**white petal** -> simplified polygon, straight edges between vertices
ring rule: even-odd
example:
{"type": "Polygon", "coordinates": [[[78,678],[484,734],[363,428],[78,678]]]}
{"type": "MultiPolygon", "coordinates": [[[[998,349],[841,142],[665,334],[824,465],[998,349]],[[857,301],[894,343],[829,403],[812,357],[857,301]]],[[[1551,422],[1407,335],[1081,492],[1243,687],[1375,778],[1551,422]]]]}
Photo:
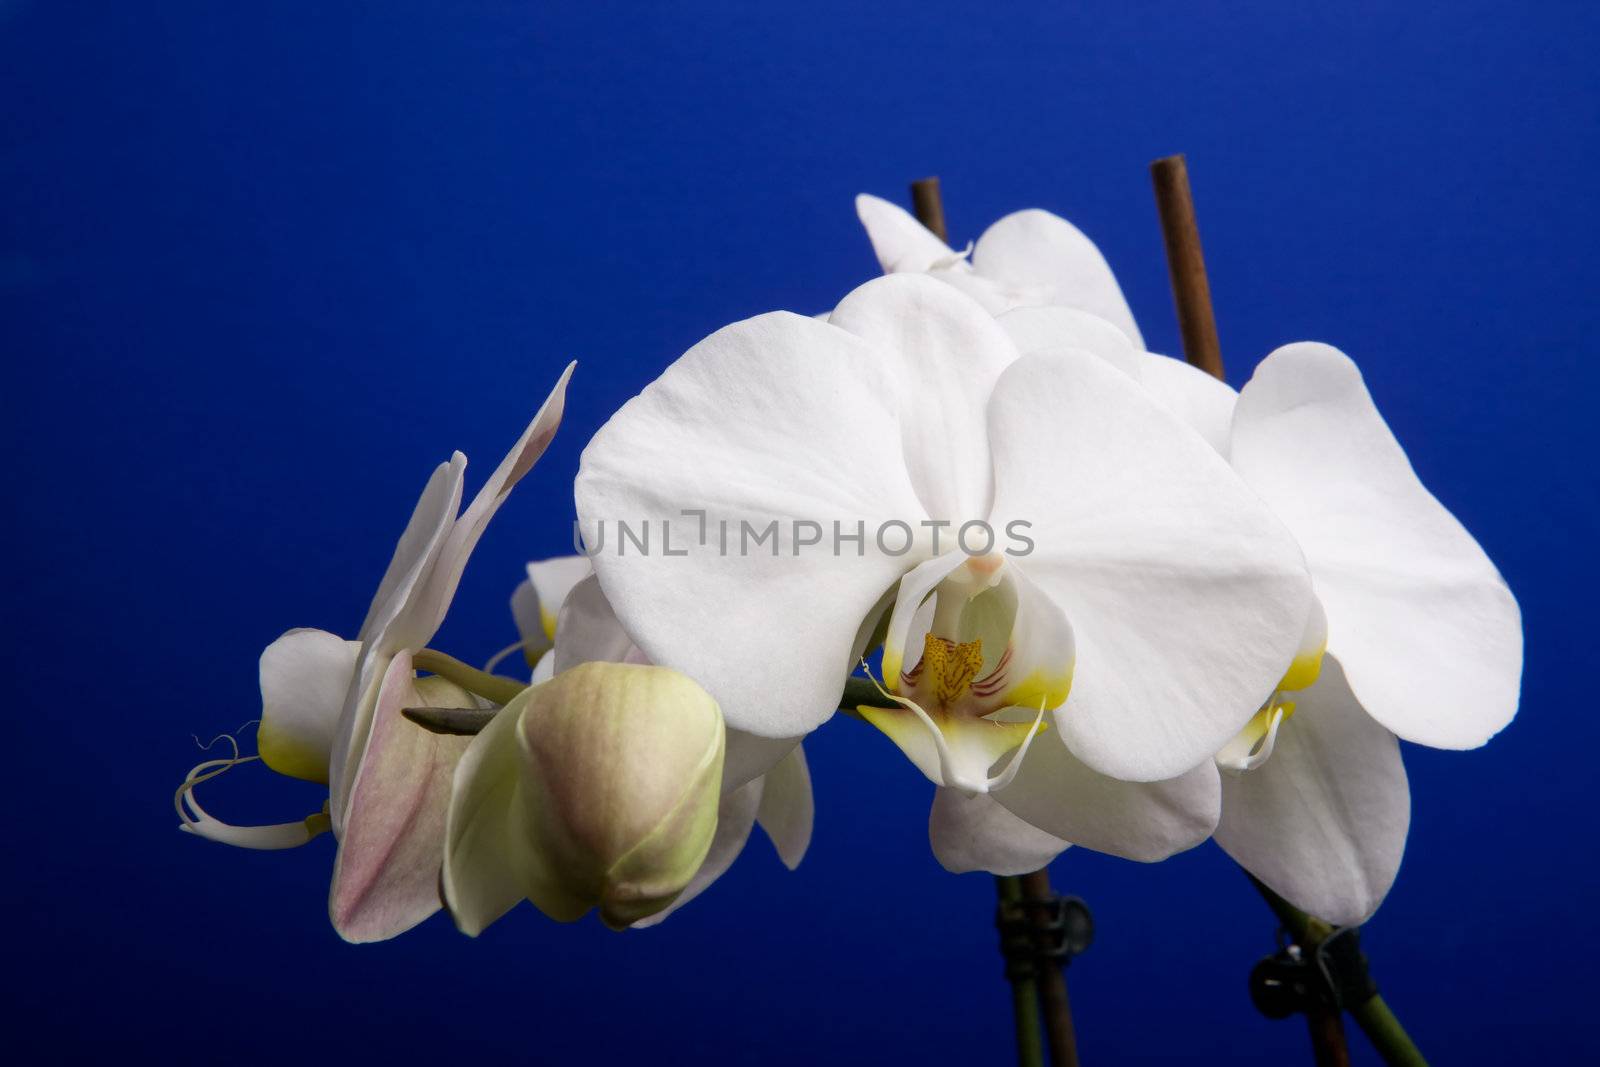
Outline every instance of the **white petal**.
{"type": "Polygon", "coordinates": [[[1349,689],[1339,662],[1329,655],[1317,684],[1296,697],[1296,711],[1280,730],[1273,755],[1261,767],[1237,776],[1223,775],[1221,820],[1214,837],[1237,862],[1296,906],[1333,924],[1360,924],[1374,913],[1392,884],[1401,861],[1409,823],[1409,790],[1396,738],[1366,714],[1349,689]]]}
{"type": "Polygon", "coordinates": [[[1087,311],[1114,324],[1140,349],[1144,348],[1142,338],[1125,299],[1108,264],[1092,241],[1069,222],[1042,210],[1032,209],[1009,214],[995,223],[979,238],[971,259],[977,272],[1019,286],[1048,286],[1051,303],[1087,311]]]}
{"type": "Polygon", "coordinates": [[[929,599],[941,582],[970,559],[962,551],[952,551],[922,563],[908,572],[900,581],[893,610],[885,633],[881,671],[884,683],[899,690],[905,685],[901,674],[914,668],[922,654],[922,643],[933,617],[933,611],[929,599]]]}
{"type": "Polygon", "coordinates": [[[320,630],[295,628],[277,639],[261,655],[259,668],[263,707],[256,745],[264,763],[278,773],[327,784],[332,749],[342,707],[354,673],[361,644],[320,630]]]}
{"type": "Polygon", "coordinates": [[[1509,722],[1517,709],[1522,661],[1521,618],[1515,599],[1477,542],[1421,484],[1392,433],[1377,412],[1354,364],[1329,346],[1306,343],[1281,348],[1265,359],[1240,395],[1232,441],[1233,464],[1299,538],[1328,618],[1330,650],[1338,655],[1353,690],[1373,717],[1407,740],[1442,748],[1468,748],[1480,745],[1509,722]]]}
{"type": "Polygon", "coordinates": [[[904,468],[887,358],[848,332],[792,314],[774,313],[729,326],[693,348],[600,429],[585,451],[575,489],[580,522],[604,591],[619,620],[652,662],[676,668],[696,679],[717,699],[730,726],[765,736],[794,738],[830,717],[852,663],[857,632],[886,590],[919,559],[887,555],[901,546],[890,539],[880,551],[874,533],[886,518],[913,523],[922,516],[904,468]],[[843,536],[853,536],[858,521],[866,533],[859,557],[854,542],[832,542],[833,529],[823,526],[825,543],[807,548],[796,544],[794,521],[840,524],[843,536]],[[650,524],[652,555],[618,539],[617,521],[650,524]],[[683,515],[686,508],[706,511],[707,537],[700,543],[697,518],[683,515]],[[670,523],[671,544],[662,542],[662,523],[670,523]],[[773,524],[774,540],[754,543],[773,524]]]}
{"type": "Polygon", "coordinates": [[[343,938],[356,943],[392,939],[439,909],[439,874],[444,851],[445,825],[454,769],[471,738],[435,734],[405,719],[400,712],[407,706],[476,707],[479,703],[465,691],[439,677],[414,678],[409,654],[396,655],[379,691],[371,734],[352,793],[335,865],[330,898],[330,918],[343,938]]]}
{"type": "Polygon", "coordinates": [[[997,475],[994,523],[998,530],[1024,520],[1036,547],[1016,563],[1064,611],[1077,641],[1077,662],[1070,699],[1056,715],[1062,734],[1083,762],[1110,776],[1147,782],[1176,777],[1218,752],[1270,695],[1296,652],[1311,605],[1310,583],[1295,540],[1212,449],[1125,376],[1086,352],[1023,356],[1000,381],[989,408],[997,475]]]}
{"type": "Polygon", "coordinates": [[[924,275],[904,274],[875,279],[846,296],[830,317],[830,323],[874,344],[890,373],[899,410],[906,468],[929,516],[958,522],[985,517],[992,494],[992,472],[984,416],[985,404],[997,378],[1018,355],[1016,346],[991,315],[973,300],[924,275]]]}
{"type": "Polygon", "coordinates": [[[728,870],[744,849],[756,820],[764,786],[763,779],[757,779],[723,796],[719,804],[716,831],[704,862],[685,888],[667,908],[632,924],[633,928],[647,928],[658,924],[700,895],[728,870]]]}
{"type": "Polygon", "coordinates": [[[905,210],[883,199],[867,194],[859,194],[856,199],[857,214],[866,230],[880,264],[885,273],[904,271],[920,272],[928,270],[937,263],[950,259],[955,254],[948,246],[905,210]]]}
{"type": "Polygon", "coordinates": [[[1113,324],[1090,313],[1066,307],[1049,306],[1045,307],[1019,307],[1001,314],[997,320],[1022,353],[1053,351],[1060,348],[1078,348],[1101,357],[1135,380],[1140,380],[1147,354],[1137,349],[1124,333],[1113,324]]]}
{"type": "Polygon", "coordinates": [[[940,787],[936,792],[929,819],[929,834],[935,856],[944,868],[953,873],[984,871],[998,875],[1024,874],[1043,868],[1070,844],[1032,826],[1003,807],[992,794],[967,795],[958,790],[940,787]]]}
{"type": "Polygon", "coordinates": [[[1159,403],[1195,430],[1223,456],[1229,455],[1232,418],[1238,394],[1224,382],[1182,360],[1158,354],[1146,353],[1141,356],[1142,382],[1147,392],[1159,403]]]}
{"type": "Polygon", "coordinates": [[[799,743],[799,738],[767,738],[730,728],[727,732],[723,773],[722,792],[726,794],[767,773],[785,760],[799,743]]]}
{"type": "Polygon", "coordinates": [[[1032,747],[1013,784],[992,795],[1002,805],[1029,824],[1062,839],[1093,850],[1145,862],[1158,861],[1202,843],[1215,828],[1220,808],[1219,776],[1211,759],[1169,781],[1127,782],[1098,773],[1075,757],[1059,738],[1045,737],[1032,747]]]}
{"type": "Polygon", "coordinates": [[[412,602],[418,587],[425,581],[435,564],[457,514],[462,496],[466,457],[457,450],[450,460],[434,470],[399,541],[358,635],[361,640],[370,641],[389,631],[412,602]]]}
{"type": "Polygon", "coordinates": [[[556,673],[585,662],[643,662],[642,654],[622,626],[602,591],[597,577],[592,575],[579,582],[565,599],[556,629],[558,636],[552,657],[556,673]]]}
{"type": "Polygon", "coordinates": [[[772,842],[783,863],[792,871],[798,866],[809,847],[814,821],[814,806],[810,775],[802,747],[798,744],[764,776],[764,786],[756,819],[772,842]]]}

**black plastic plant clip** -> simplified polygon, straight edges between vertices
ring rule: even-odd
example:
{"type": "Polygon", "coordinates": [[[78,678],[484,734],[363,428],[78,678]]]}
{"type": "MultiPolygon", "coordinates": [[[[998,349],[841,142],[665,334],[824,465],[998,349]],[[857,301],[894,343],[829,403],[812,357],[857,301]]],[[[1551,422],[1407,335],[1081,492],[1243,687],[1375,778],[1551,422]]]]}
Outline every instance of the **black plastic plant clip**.
{"type": "Polygon", "coordinates": [[[1087,949],[1093,940],[1094,928],[1093,918],[1085,902],[1076,896],[1053,895],[1045,899],[1002,900],[997,908],[996,925],[999,931],[1001,952],[1006,962],[1006,976],[1012,981],[1034,977],[1044,965],[1064,966],[1087,949]]]}

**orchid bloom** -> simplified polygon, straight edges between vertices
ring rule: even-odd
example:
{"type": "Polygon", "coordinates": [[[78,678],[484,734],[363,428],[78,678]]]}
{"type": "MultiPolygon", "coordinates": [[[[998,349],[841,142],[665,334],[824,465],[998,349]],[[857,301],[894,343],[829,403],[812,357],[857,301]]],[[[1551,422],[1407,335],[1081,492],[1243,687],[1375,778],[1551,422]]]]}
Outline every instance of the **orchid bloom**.
{"type": "Polygon", "coordinates": [[[863,194],[856,197],[856,209],[884,273],[923,272],[969,293],[995,315],[1019,307],[1057,306],[1084,310],[1112,324],[1142,349],[1142,339],[1120,287],[1100,251],[1091,240],[1069,222],[1044,210],[1030,209],[1009,214],[991,225],[964,254],[954,251],[905,210],[879,197],[863,194]]]}
{"type": "Polygon", "coordinates": [[[507,679],[490,678],[425,649],[445,617],[468,559],[487,524],[510,491],[542,455],[559,426],[572,365],[568,366],[524,433],[464,512],[459,513],[466,459],[459,451],[434,471],[399,542],[355,642],[319,630],[293,629],[269,646],[261,658],[262,713],[258,736],[259,759],[278,773],[330,785],[330,798],[323,811],[300,821],[270,826],[231,826],[207,814],[194,795],[195,786],[245,759],[205,761],[192,771],[175,798],[184,831],[242,847],[272,849],[298,846],[330,828],[339,841],[330,895],[330,916],[340,935],[351,941],[380,940],[400,934],[439,908],[437,886],[451,773],[468,739],[436,735],[405,721],[400,712],[409,706],[484,706],[483,693],[468,692],[459,681],[506,699],[523,687],[507,679]],[[436,672],[433,677],[416,677],[418,667],[436,672]]]}
{"type": "MultiPolygon", "coordinates": [[[[1374,913],[1397,875],[1409,824],[1409,791],[1396,737],[1440,748],[1475,748],[1511,721],[1518,703],[1522,654],[1520,613],[1503,580],[1474,539],[1422,485],[1373,403],[1353,362],[1327,346],[1299,343],[1270,354],[1241,393],[1178,360],[1140,351],[1126,370],[1216,449],[1294,534],[1304,551],[1318,599],[1290,668],[1250,722],[1216,754],[1223,800],[1215,838],[1235,859],[1287,899],[1330,922],[1356,924],[1374,913]]],[[[976,250],[969,270],[940,257],[944,244],[895,206],[864,196],[857,207],[885,270],[924,270],[969,290],[988,284],[983,274],[1001,272],[1010,297],[1061,306],[1027,310],[1037,344],[1082,333],[1084,312],[1097,313],[1139,348],[1141,338],[1103,256],[1071,226],[1038,212],[1019,212],[990,228],[1013,235],[999,243],[1005,269],[983,262],[976,250]]],[[[1019,813],[1047,826],[1050,811],[1033,802],[1016,806],[1019,813]]],[[[998,313],[1011,304],[991,297],[985,304],[998,313]]],[[[997,246],[987,232],[978,249],[997,246]]]]}
{"type": "Polygon", "coordinates": [[[1521,621],[1516,601],[1485,552],[1446,508],[1423,486],[1348,357],[1330,346],[1300,342],[1273,351],[1239,393],[1178,361],[1152,356],[1167,365],[1145,380],[1229,456],[1237,472],[1295,534],[1306,555],[1318,599],[1297,664],[1245,730],[1220,752],[1223,806],[1215,840],[1242,865],[1294,904],[1334,924],[1356,924],[1372,916],[1396,878],[1409,824],[1409,790],[1396,738],[1443,749],[1477,748],[1510,722],[1517,710],[1522,662],[1521,621]]]}
{"type": "Polygon", "coordinates": [[[977,825],[1018,830],[979,862],[1013,866],[1041,848],[1034,826],[1061,840],[1149,860],[1201,842],[1215,825],[1219,791],[1208,761],[1270,695],[1299,644],[1311,603],[1309,581],[1295,541],[1220,458],[1118,366],[1133,354],[1126,337],[1085,315],[1078,344],[1041,344],[1029,311],[995,318],[969,295],[931,278],[904,272],[869,282],[845,298],[825,323],[779,312],[731,325],[699,343],[614,416],[586,448],[575,489],[581,526],[606,600],[649,660],[687,672],[713,693],[730,727],[770,739],[803,736],[833,715],[844,680],[883,627],[882,683],[893,709],[861,709],[937,786],[982,799],[965,805],[944,801],[930,825],[939,855],[970,864],[977,825]],[[616,524],[653,526],[656,551],[639,551],[616,524]],[[1032,822],[996,815],[993,800],[1032,822]],[[771,533],[750,550],[747,531],[771,533]]]}
{"type": "MultiPolygon", "coordinates": [[[[729,728],[726,734],[716,832],[706,857],[682,892],[664,909],[633,924],[640,927],[655,925],[699,895],[727,870],[743,850],[754,827],[760,824],[786,867],[796,869],[809,846],[814,814],[809,772],[798,738],[767,739],[729,728]]],[[[513,596],[513,611],[526,646],[533,647],[541,635],[554,642],[554,651],[540,659],[533,675],[535,683],[590,662],[645,664],[649,661],[624,630],[592,574],[587,557],[569,556],[533,562],[527,566],[528,578],[513,596]],[[557,621],[547,623],[553,611],[557,621]]]]}

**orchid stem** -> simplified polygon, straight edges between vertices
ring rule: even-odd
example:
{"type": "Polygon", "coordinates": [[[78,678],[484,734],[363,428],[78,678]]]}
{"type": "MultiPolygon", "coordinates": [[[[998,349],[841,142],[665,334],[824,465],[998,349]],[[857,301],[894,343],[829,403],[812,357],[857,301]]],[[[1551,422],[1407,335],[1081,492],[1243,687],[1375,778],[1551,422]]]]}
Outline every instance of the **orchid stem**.
{"type": "MultiPolygon", "coordinates": [[[[1018,1063],[1020,1067],[1043,1067],[1043,1049],[1040,1030],[1040,1005],[1037,983],[1032,973],[1013,968],[1008,958],[1008,976],[1012,989],[1013,1010],[1018,1063]]],[[[1022,879],[1016,876],[997,876],[996,881],[997,891],[1002,907],[1020,905],[1023,898],[1022,879]]]]}
{"type": "Polygon", "coordinates": [[[504,705],[527,688],[525,684],[510,678],[491,674],[473,667],[446,654],[432,649],[423,649],[412,653],[413,664],[418,669],[430,672],[452,682],[471,693],[489,700],[497,704],[504,705]]]}
{"type": "MultiPolygon", "coordinates": [[[[1393,1067],[1426,1067],[1427,1061],[1381,995],[1375,993],[1361,1003],[1347,1006],[1349,1012],[1385,1063],[1393,1067]]],[[[1298,909],[1259,880],[1246,872],[1252,883],[1276,915],[1284,929],[1303,950],[1312,952],[1335,930],[1333,926],[1298,909]]],[[[1313,1034],[1317,1024],[1313,1019],[1313,1034]]]]}

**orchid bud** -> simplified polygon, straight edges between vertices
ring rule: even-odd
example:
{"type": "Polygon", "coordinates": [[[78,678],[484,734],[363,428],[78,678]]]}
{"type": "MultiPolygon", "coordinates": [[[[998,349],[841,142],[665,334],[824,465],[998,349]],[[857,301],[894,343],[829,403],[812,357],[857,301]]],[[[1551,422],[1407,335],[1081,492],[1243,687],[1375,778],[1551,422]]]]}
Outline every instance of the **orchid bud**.
{"type": "Polygon", "coordinates": [[[525,897],[553,919],[573,922],[595,907],[608,926],[620,929],[669,906],[703,863],[716,828],[725,733],[720,710],[709,694],[687,676],[664,667],[597,662],[580,665],[520,694],[475,738],[456,769],[448,818],[443,881],[446,902],[462,931],[474,936],[525,897]]]}

